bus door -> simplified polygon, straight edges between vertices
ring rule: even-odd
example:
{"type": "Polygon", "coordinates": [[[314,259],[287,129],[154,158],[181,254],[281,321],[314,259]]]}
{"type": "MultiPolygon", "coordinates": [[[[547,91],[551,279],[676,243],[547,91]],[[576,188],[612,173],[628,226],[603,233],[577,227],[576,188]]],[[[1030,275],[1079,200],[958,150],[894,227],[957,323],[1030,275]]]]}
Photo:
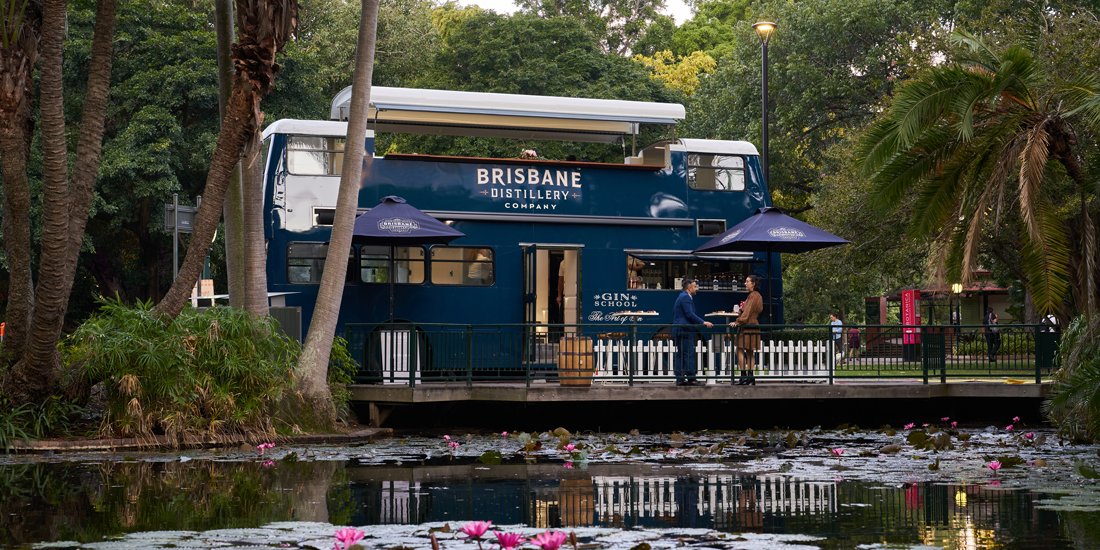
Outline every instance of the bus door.
{"type": "Polygon", "coordinates": [[[580,284],[580,245],[522,244],[523,270],[523,294],[524,322],[530,332],[526,341],[534,343],[529,349],[529,357],[537,363],[553,363],[557,359],[556,344],[563,334],[575,333],[581,317],[579,294],[580,284]]]}

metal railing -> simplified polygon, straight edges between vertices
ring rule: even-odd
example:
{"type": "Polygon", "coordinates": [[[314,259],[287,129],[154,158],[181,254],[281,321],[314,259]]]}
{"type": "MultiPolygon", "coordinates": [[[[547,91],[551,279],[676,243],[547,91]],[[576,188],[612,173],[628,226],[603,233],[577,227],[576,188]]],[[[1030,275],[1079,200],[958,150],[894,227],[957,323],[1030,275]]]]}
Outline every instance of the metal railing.
{"type": "MultiPolygon", "coordinates": [[[[696,379],[709,384],[734,381],[750,366],[737,354],[738,333],[728,326],[700,328],[694,339],[674,339],[670,326],[653,324],[499,325],[398,323],[394,324],[346,324],[345,336],[361,367],[355,381],[413,386],[429,382],[473,383],[553,381],[565,385],[587,386],[594,382],[632,384],[675,381],[674,365],[682,342],[689,342],[689,353],[697,367],[696,379]]],[[[903,326],[895,325],[844,325],[838,335],[831,325],[762,325],[751,369],[756,379],[833,383],[837,379],[896,378],[946,382],[948,378],[1019,378],[1040,382],[1052,373],[1059,334],[1042,325],[1003,325],[993,332],[982,325],[903,326]]]]}

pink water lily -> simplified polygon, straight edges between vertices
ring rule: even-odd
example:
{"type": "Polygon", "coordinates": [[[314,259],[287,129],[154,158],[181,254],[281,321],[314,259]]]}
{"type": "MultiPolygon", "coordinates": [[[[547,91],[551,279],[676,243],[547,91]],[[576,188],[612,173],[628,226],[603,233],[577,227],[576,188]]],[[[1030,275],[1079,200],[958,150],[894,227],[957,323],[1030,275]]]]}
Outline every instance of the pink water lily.
{"type": "Polygon", "coordinates": [[[950,417],[944,416],[946,417],[942,417],[941,420],[943,422],[948,422],[950,419],[950,417]]]}
{"type": "Polygon", "coordinates": [[[1015,416],[1012,418],[1012,422],[1014,423],[1018,423],[1020,422],[1020,418],[1019,416],[1015,416]]]}
{"type": "Polygon", "coordinates": [[[1004,429],[1009,432],[1014,431],[1014,425],[1010,424],[1004,428],[1004,429]]]}
{"type": "Polygon", "coordinates": [[[904,425],[903,428],[906,430],[910,430],[914,429],[915,425],[916,424],[911,422],[904,425]]]}
{"type": "Polygon", "coordinates": [[[338,530],[335,534],[336,542],[333,547],[334,550],[346,550],[359,541],[364,538],[365,534],[363,531],[353,528],[347,527],[338,530]]]}
{"type": "Polygon", "coordinates": [[[1001,462],[997,461],[998,460],[993,460],[988,464],[988,468],[995,473],[999,470],[1002,466],[1001,462]]]}
{"type": "Polygon", "coordinates": [[[564,445],[564,450],[568,452],[573,452],[576,448],[575,444],[571,443],[564,445]]]}
{"type": "Polygon", "coordinates": [[[492,521],[474,521],[463,526],[460,530],[472,539],[480,539],[492,526],[492,521]]]}
{"type": "Polygon", "coordinates": [[[272,442],[266,442],[260,444],[256,446],[258,453],[262,456],[265,452],[267,450],[275,447],[275,444],[272,442]]]}
{"type": "Polygon", "coordinates": [[[449,435],[443,435],[444,442],[445,441],[449,441],[451,440],[451,436],[449,435]]]}
{"type": "Polygon", "coordinates": [[[957,424],[958,425],[957,421],[952,421],[950,424],[951,428],[957,428],[957,424]]]}
{"type": "Polygon", "coordinates": [[[518,533],[507,533],[496,531],[494,534],[502,550],[513,550],[517,548],[525,542],[524,537],[518,533]]]}
{"type": "Polygon", "coordinates": [[[1035,436],[1035,433],[1033,432],[1028,432],[1023,436],[1028,440],[1033,440],[1035,436]]]}
{"type": "Polygon", "coordinates": [[[507,437],[509,432],[505,431],[502,431],[504,432],[501,432],[501,436],[503,437],[507,437]]]}
{"type": "Polygon", "coordinates": [[[564,543],[567,538],[567,534],[559,531],[546,531],[533,538],[529,541],[543,550],[557,550],[564,543]]]}
{"type": "Polygon", "coordinates": [[[566,469],[574,469],[574,463],[571,461],[568,461],[564,462],[563,467],[566,469]]]}
{"type": "Polygon", "coordinates": [[[261,464],[262,468],[271,468],[275,466],[275,462],[269,459],[270,460],[266,460],[261,464]]]}
{"type": "Polygon", "coordinates": [[[452,451],[457,449],[460,445],[457,441],[450,441],[449,440],[448,445],[452,451]]]}
{"type": "Polygon", "coordinates": [[[841,448],[832,448],[831,451],[832,455],[839,458],[840,457],[844,454],[845,450],[841,448]]]}

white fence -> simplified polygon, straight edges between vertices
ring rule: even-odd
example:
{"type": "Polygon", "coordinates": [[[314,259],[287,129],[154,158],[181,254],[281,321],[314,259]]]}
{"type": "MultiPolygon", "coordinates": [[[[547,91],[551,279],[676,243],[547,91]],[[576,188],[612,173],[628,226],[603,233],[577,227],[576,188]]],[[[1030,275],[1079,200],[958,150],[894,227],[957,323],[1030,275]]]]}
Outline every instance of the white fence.
{"type": "MultiPolygon", "coordinates": [[[[674,377],[673,364],[678,349],[673,340],[634,340],[599,338],[594,342],[595,376],[599,381],[612,382],[669,380],[674,377]],[[631,363],[634,367],[633,377],[629,373],[631,363]]],[[[797,341],[763,340],[757,353],[754,374],[759,379],[780,378],[787,380],[827,381],[828,377],[831,346],[827,340],[797,341]]],[[[708,384],[718,383],[722,377],[735,378],[739,375],[732,337],[715,337],[710,339],[696,342],[695,349],[698,376],[706,378],[708,384]]]]}
{"type": "Polygon", "coordinates": [[[700,517],[709,515],[717,518],[727,514],[750,512],[787,515],[803,515],[834,514],[838,509],[835,483],[803,480],[779,475],[765,475],[743,478],[732,476],[710,475],[690,481],[669,477],[642,478],[611,476],[594,476],[595,496],[595,510],[600,517],[630,516],[651,518],[676,516],[686,512],[700,517]],[[686,511],[679,508],[686,502],[694,504],[695,510],[686,511]],[[686,490],[694,493],[689,500],[678,494],[686,490]],[[677,491],[679,484],[686,484],[677,491]]]}

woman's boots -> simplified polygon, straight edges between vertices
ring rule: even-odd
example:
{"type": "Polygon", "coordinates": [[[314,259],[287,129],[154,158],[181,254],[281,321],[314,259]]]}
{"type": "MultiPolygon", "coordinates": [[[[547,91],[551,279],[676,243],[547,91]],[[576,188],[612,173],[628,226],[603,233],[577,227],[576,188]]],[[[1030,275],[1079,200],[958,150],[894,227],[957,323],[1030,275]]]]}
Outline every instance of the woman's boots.
{"type": "Polygon", "coordinates": [[[755,385],[755,379],[752,371],[742,370],[740,372],[741,375],[737,385],[755,385]]]}

